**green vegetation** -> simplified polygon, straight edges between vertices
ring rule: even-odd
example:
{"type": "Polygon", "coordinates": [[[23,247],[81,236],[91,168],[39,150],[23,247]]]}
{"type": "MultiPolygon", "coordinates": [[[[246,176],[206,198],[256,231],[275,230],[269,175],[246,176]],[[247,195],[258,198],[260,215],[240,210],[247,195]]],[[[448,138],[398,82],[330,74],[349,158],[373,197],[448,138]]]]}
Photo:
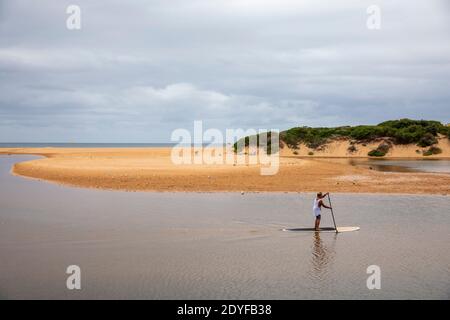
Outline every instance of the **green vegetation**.
{"type": "Polygon", "coordinates": [[[429,133],[427,133],[423,136],[422,136],[417,144],[418,146],[423,147],[427,147],[435,144],[438,142],[436,138],[433,134],[429,133]]]}
{"type": "Polygon", "coordinates": [[[382,143],[376,148],[378,149],[373,150],[368,153],[369,156],[376,157],[382,157],[386,155],[389,150],[391,146],[390,145],[386,143],[382,143]]]}
{"type": "Polygon", "coordinates": [[[384,153],[379,151],[379,150],[376,149],[371,151],[368,154],[369,156],[374,157],[382,157],[386,154],[384,153]]]}
{"type": "Polygon", "coordinates": [[[395,143],[400,144],[420,143],[421,146],[428,146],[436,143],[436,137],[438,133],[449,136],[450,132],[450,127],[436,121],[402,119],[400,120],[393,120],[384,122],[377,125],[363,125],[351,127],[321,128],[299,127],[290,129],[281,133],[281,140],[285,142],[288,146],[295,149],[299,143],[304,143],[311,148],[316,148],[325,143],[330,139],[340,137],[351,138],[358,142],[369,141],[379,138],[391,138],[395,143]]]}
{"type": "MultiPolygon", "coordinates": [[[[334,139],[342,138],[351,139],[356,143],[362,143],[363,147],[366,143],[379,139],[383,139],[396,144],[415,144],[421,147],[428,147],[437,143],[437,138],[438,134],[446,135],[450,140],[450,126],[437,121],[401,119],[382,122],[377,125],[346,126],[330,128],[320,127],[316,128],[306,127],[295,127],[280,133],[280,142],[282,142],[292,149],[298,149],[301,143],[305,144],[308,148],[316,149],[334,139]]],[[[378,149],[371,151],[372,155],[379,156],[384,152],[378,149]]],[[[268,151],[271,151],[271,142],[268,138],[268,151]]],[[[249,140],[247,136],[245,139],[245,146],[248,146],[249,140]]],[[[234,149],[237,150],[237,142],[234,149]]],[[[352,152],[349,148],[349,152],[352,152]]]]}
{"type": "Polygon", "coordinates": [[[331,137],[347,136],[347,132],[350,127],[328,128],[320,128],[300,127],[296,127],[280,133],[280,140],[286,143],[289,148],[297,149],[299,144],[302,143],[306,144],[307,147],[314,149],[326,143],[331,137]]]}
{"type": "Polygon", "coordinates": [[[423,152],[423,156],[429,156],[442,153],[442,150],[440,148],[433,146],[432,145],[429,149],[423,152]]]}
{"type": "MultiPolygon", "coordinates": [[[[235,153],[244,151],[242,149],[249,146],[251,138],[254,140],[256,136],[256,143],[259,148],[260,144],[260,134],[259,134],[255,136],[248,136],[239,140],[239,141],[235,143],[234,142],[233,148],[235,153]],[[239,144],[237,143],[242,141],[244,138],[244,143],[239,144]]],[[[267,142],[265,147],[264,145],[264,148],[269,156],[272,152],[272,134],[269,130],[269,132],[267,132],[267,142]]]]}

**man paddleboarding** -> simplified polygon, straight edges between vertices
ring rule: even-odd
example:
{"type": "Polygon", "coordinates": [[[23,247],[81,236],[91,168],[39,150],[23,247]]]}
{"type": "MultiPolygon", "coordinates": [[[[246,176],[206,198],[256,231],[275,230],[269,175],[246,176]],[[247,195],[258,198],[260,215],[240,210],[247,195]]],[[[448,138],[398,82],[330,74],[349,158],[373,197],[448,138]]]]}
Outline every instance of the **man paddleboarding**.
{"type": "Polygon", "coordinates": [[[323,195],[320,191],[317,195],[316,199],[314,201],[313,208],[313,212],[315,216],[315,228],[313,228],[317,231],[319,231],[319,227],[321,219],[321,208],[324,207],[328,209],[332,209],[332,208],[324,204],[323,199],[325,197],[329,194],[328,192],[324,194],[323,195]]]}

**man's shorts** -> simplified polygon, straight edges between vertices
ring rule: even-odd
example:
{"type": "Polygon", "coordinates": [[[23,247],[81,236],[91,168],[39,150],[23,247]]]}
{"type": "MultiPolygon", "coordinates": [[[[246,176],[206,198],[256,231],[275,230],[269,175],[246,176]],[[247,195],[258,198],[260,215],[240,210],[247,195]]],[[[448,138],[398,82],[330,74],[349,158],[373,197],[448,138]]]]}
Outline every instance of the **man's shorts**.
{"type": "Polygon", "coordinates": [[[321,220],[319,219],[321,219],[321,215],[317,215],[316,218],[317,219],[321,220]]]}

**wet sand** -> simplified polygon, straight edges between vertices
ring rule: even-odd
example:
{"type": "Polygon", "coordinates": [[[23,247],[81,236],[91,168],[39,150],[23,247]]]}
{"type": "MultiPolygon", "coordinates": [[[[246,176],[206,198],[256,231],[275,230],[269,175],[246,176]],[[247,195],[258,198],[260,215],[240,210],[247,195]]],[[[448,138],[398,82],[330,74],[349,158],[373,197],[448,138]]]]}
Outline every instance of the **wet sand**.
{"type": "MultiPolygon", "coordinates": [[[[449,268],[450,218],[448,211],[450,200],[447,196],[364,195],[346,194],[332,195],[337,224],[341,226],[360,225],[361,231],[338,234],[305,234],[282,232],[282,228],[309,227],[313,222],[311,210],[313,193],[255,193],[242,195],[238,193],[170,193],[126,192],[71,188],[10,175],[10,168],[14,163],[29,160],[26,156],[0,157],[0,298],[8,299],[298,299],[449,299],[450,277],[449,268]],[[74,264],[80,266],[82,272],[81,291],[66,290],[66,267],[74,264]],[[367,290],[367,267],[374,264],[381,267],[381,290],[367,290]]],[[[324,212],[322,226],[332,225],[330,216],[324,212]]]]}
{"type": "Polygon", "coordinates": [[[294,157],[281,154],[279,172],[272,176],[260,175],[260,165],[174,165],[170,159],[171,148],[88,148],[84,149],[68,148],[14,148],[0,150],[0,154],[32,154],[44,156],[42,159],[15,163],[12,173],[26,177],[40,179],[66,185],[88,188],[108,189],[132,191],[167,191],[224,192],[242,191],[247,192],[314,192],[318,190],[335,192],[358,193],[442,194],[446,195],[450,194],[450,175],[446,173],[423,173],[411,172],[405,173],[379,172],[366,167],[359,167],[344,163],[321,161],[314,158],[294,157]]]}

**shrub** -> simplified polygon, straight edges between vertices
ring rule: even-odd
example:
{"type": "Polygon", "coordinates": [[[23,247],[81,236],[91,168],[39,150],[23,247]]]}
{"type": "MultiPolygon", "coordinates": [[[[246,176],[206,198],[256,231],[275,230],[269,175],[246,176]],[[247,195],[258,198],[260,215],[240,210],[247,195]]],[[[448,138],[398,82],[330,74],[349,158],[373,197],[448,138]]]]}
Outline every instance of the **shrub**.
{"type": "Polygon", "coordinates": [[[260,143],[260,134],[252,136],[249,136],[242,138],[238,141],[234,143],[233,148],[235,153],[240,152],[242,152],[244,148],[249,146],[251,138],[252,138],[252,144],[255,140],[256,141],[256,145],[258,148],[263,146],[268,155],[272,154],[272,151],[276,152],[280,151],[279,150],[282,146],[282,141],[280,140],[278,144],[278,148],[277,149],[275,144],[273,150],[272,147],[272,133],[270,130],[267,134],[266,139],[267,137],[266,145],[262,146],[262,140],[260,143]]]}
{"type": "Polygon", "coordinates": [[[306,142],[307,147],[311,148],[312,149],[316,149],[318,148],[327,142],[327,139],[322,138],[318,137],[313,137],[313,136],[309,138],[307,144],[306,142]]]}
{"type": "Polygon", "coordinates": [[[293,153],[294,155],[298,155],[298,151],[295,150],[293,153]]]}
{"type": "Polygon", "coordinates": [[[413,125],[413,126],[402,128],[398,130],[394,133],[394,139],[395,137],[397,143],[403,144],[407,144],[417,142],[426,134],[425,130],[420,126],[416,125],[413,125]]]}
{"type": "MultiPolygon", "coordinates": [[[[362,125],[353,127],[347,126],[329,128],[321,127],[316,128],[306,127],[295,127],[280,133],[280,142],[284,143],[290,148],[295,150],[298,149],[300,143],[305,143],[310,149],[318,149],[332,139],[341,138],[352,139],[366,147],[366,143],[381,138],[388,139],[397,144],[409,144],[414,143],[422,147],[426,147],[431,146],[437,142],[437,135],[441,134],[450,138],[450,128],[437,121],[416,120],[406,119],[384,121],[377,125],[362,125]]],[[[269,138],[267,150],[271,153],[271,143],[269,138]]],[[[248,136],[244,140],[246,146],[248,143],[248,136]]],[[[235,152],[240,151],[235,144],[235,152]]]]}
{"type": "Polygon", "coordinates": [[[314,156],[314,152],[310,151],[309,153],[308,151],[308,155],[312,156],[313,154],[314,156]]]}
{"type": "Polygon", "coordinates": [[[389,144],[385,143],[381,143],[378,147],[377,150],[381,151],[382,152],[387,153],[389,150],[391,146],[389,144]]]}
{"type": "Polygon", "coordinates": [[[382,152],[376,149],[372,150],[368,153],[369,156],[374,157],[381,157],[385,156],[385,153],[382,152]]]}
{"type": "Polygon", "coordinates": [[[440,122],[436,121],[417,120],[405,119],[398,120],[393,120],[384,122],[377,125],[384,128],[386,136],[395,138],[396,143],[402,144],[417,143],[427,134],[431,134],[432,136],[436,136],[439,132],[441,133],[445,131],[445,127],[440,122]]]}
{"type": "Polygon", "coordinates": [[[347,150],[349,153],[353,153],[357,151],[357,147],[356,149],[355,145],[351,144],[348,148],[347,150]]]}
{"type": "Polygon", "coordinates": [[[381,143],[377,148],[369,152],[368,155],[374,157],[382,157],[386,155],[390,148],[390,145],[386,143],[381,143]]]}
{"type": "Polygon", "coordinates": [[[299,133],[297,129],[299,128],[294,128],[292,129],[291,129],[281,133],[280,136],[280,140],[284,141],[288,147],[294,149],[298,149],[298,145],[300,142],[299,133]]]}
{"type": "Polygon", "coordinates": [[[357,140],[361,141],[362,140],[369,140],[382,136],[384,132],[383,132],[382,128],[381,128],[374,126],[358,126],[353,128],[350,131],[350,137],[357,140]]]}
{"type": "Polygon", "coordinates": [[[438,148],[440,147],[431,146],[429,149],[423,152],[423,156],[429,156],[442,153],[442,149],[438,148]]]}
{"type": "Polygon", "coordinates": [[[435,136],[429,132],[424,135],[424,136],[420,138],[419,142],[417,144],[418,146],[423,147],[427,147],[437,143],[438,142],[435,136]]]}

